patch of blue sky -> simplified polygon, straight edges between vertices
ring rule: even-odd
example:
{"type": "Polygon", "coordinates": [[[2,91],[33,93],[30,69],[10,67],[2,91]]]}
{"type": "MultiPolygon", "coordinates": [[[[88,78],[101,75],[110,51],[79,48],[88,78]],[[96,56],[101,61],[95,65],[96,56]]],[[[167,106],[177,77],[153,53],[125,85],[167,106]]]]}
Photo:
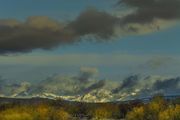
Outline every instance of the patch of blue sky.
{"type": "MultiPolygon", "coordinates": [[[[78,53],[94,53],[98,54],[115,53],[119,52],[120,53],[139,54],[154,54],[159,55],[157,54],[164,55],[179,55],[180,53],[179,45],[180,43],[179,36],[180,38],[179,30],[180,32],[180,26],[176,26],[165,30],[153,33],[151,33],[144,35],[138,35],[134,36],[134,35],[126,37],[119,39],[114,40],[110,42],[90,42],[84,41],[77,43],[64,46],[60,46],[59,48],[54,49],[51,51],[44,51],[40,50],[38,54],[40,53],[49,54],[59,54],[78,53]]],[[[36,53],[36,52],[38,51],[33,52],[36,53]]]]}
{"type": "Polygon", "coordinates": [[[98,0],[1,0],[0,9],[0,18],[14,18],[22,20],[30,16],[47,16],[51,17],[55,19],[69,19],[73,18],[88,7],[95,7],[98,9],[102,10],[106,10],[111,9],[114,2],[110,1],[102,2],[102,0],[96,1],[98,0]]]}

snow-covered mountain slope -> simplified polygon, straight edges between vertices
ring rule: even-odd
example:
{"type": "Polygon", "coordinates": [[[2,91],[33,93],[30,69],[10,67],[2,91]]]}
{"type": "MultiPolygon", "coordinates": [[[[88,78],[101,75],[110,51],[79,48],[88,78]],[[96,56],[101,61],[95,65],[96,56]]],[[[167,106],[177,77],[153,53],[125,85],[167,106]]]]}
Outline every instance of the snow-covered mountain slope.
{"type": "Polygon", "coordinates": [[[71,101],[97,102],[121,101],[124,100],[135,99],[141,97],[149,96],[157,93],[172,94],[180,93],[180,78],[178,77],[173,78],[171,77],[151,76],[147,76],[143,77],[138,75],[133,75],[126,78],[122,80],[117,81],[107,80],[97,80],[93,78],[86,78],[82,80],[82,78],[71,76],[63,76],[58,75],[50,77],[49,78],[35,85],[31,85],[30,83],[24,82],[20,84],[7,84],[1,85],[0,94],[0,96],[24,98],[38,97],[55,99],[59,99],[59,98],[71,101]]]}

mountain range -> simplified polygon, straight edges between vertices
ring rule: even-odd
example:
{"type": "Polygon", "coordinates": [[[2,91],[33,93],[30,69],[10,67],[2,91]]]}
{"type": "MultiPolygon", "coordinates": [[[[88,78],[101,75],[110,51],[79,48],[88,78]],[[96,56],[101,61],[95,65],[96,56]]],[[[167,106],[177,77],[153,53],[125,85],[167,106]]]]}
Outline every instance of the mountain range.
{"type": "Polygon", "coordinates": [[[27,83],[29,82],[24,82],[17,84],[12,83],[8,83],[5,81],[1,80],[0,89],[0,97],[19,98],[31,98],[35,97],[55,99],[59,99],[59,98],[70,101],[96,102],[122,101],[136,99],[144,97],[151,96],[155,94],[160,93],[165,95],[169,95],[176,94],[180,93],[180,77],[172,77],[152,76],[148,76],[132,75],[122,80],[117,81],[109,80],[98,80],[90,75],[86,74],[82,74],[78,76],[69,76],[55,75],[48,78],[42,81],[37,84],[27,83]]]}

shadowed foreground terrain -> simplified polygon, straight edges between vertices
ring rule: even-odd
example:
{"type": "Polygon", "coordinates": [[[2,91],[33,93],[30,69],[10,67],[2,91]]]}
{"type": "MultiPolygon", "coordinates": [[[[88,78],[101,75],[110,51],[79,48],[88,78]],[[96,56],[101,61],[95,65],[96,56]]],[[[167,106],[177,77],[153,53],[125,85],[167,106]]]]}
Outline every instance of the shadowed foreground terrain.
{"type": "Polygon", "coordinates": [[[159,96],[154,96],[149,102],[142,100],[136,100],[120,102],[98,103],[73,102],[67,101],[61,100],[63,99],[54,100],[42,98],[21,99],[9,98],[0,98],[0,120],[89,120],[87,119],[92,120],[90,119],[97,120],[102,120],[107,119],[114,120],[180,120],[180,101],[179,97],[178,97],[171,99],[167,99],[164,97],[157,95],[159,96]]]}

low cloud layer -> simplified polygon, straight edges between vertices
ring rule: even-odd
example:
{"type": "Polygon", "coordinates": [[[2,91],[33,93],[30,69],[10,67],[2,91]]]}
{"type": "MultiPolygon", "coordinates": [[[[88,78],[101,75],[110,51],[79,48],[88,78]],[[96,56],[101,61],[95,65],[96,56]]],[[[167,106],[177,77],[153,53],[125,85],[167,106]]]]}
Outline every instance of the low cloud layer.
{"type": "Polygon", "coordinates": [[[155,90],[164,90],[175,89],[173,90],[179,89],[180,85],[179,87],[180,83],[180,78],[179,77],[175,78],[165,79],[166,80],[162,81],[159,80],[154,83],[153,88],[155,90]]]}
{"type": "Polygon", "coordinates": [[[86,88],[83,90],[82,91],[83,93],[87,93],[92,91],[93,90],[99,89],[103,88],[106,84],[106,81],[102,80],[99,81],[93,84],[87,88],[86,88]]]}
{"type": "Polygon", "coordinates": [[[133,9],[133,11],[122,16],[113,15],[107,12],[101,11],[97,9],[88,9],[80,14],[77,18],[67,23],[60,22],[43,16],[38,16],[30,17],[24,22],[19,21],[12,19],[5,20],[1,19],[0,22],[0,54],[5,54],[20,53],[29,52],[35,49],[44,49],[48,50],[62,45],[67,45],[75,43],[80,42],[82,37],[87,36],[93,36],[98,42],[111,40],[116,37],[127,35],[138,34],[142,34],[157,31],[171,25],[175,21],[179,21],[180,15],[180,0],[121,0],[118,4],[118,8],[125,7],[128,9],[133,9]]]}
{"type": "Polygon", "coordinates": [[[122,85],[121,83],[120,86],[117,88],[111,91],[114,93],[117,93],[123,90],[123,89],[127,89],[132,88],[132,87],[137,85],[139,78],[138,77],[140,76],[136,75],[133,75],[128,77],[122,81],[122,85]]]}
{"type": "MultiPolygon", "coordinates": [[[[124,100],[136,98],[146,97],[159,93],[161,93],[165,95],[175,94],[179,94],[180,90],[180,77],[174,77],[152,76],[154,75],[147,76],[135,75],[131,75],[124,79],[120,79],[116,81],[104,79],[105,80],[92,79],[85,82],[79,81],[79,75],[57,75],[59,74],[48,77],[39,83],[40,84],[34,85],[26,82],[20,83],[22,84],[4,83],[2,82],[0,86],[0,96],[23,97],[30,97],[38,95],[42,95],[43,96],[44,94],[56,96],[56,95],[65,96],[65,98],[69,100],[73,100],[71,97],[74,96],[75,98],[74,100],[82,100],[87,97],[89,101],[92,98],[96,100],[100,99],[108,101],[124,100]]],[[[94,68],[85,68],[87,69],[82,71],[89,73],[94,73],[92,69],[96,69],[94,68]]],[[[1,78],[0,81],[4,81],[1,78]]]]}
{"type": "Polygon", "coordinates": [[[92,68],[86,67],[88,68],[84,67],[80,69],[80,73],[78,77],[76,78],[81,82],[87,82],[91,79],[95,78],[98,74],[98,69],[96,68],[92,68]]]}

